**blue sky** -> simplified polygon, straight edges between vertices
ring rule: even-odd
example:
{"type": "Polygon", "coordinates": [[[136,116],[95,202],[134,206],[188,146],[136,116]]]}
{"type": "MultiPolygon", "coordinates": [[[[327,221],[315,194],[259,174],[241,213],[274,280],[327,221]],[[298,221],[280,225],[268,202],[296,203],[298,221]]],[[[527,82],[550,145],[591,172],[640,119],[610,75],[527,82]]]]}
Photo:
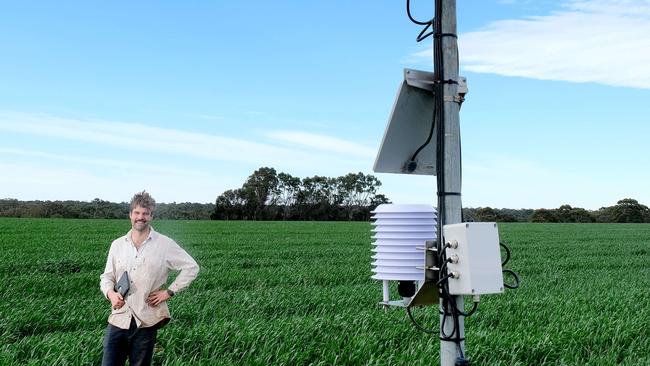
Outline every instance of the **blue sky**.
{"type": "MultiPolygon", "coordinates": [[[[240,187],[250,173],[264,165],[300,177],[318,175],[335,176],[361,171],[369,174],[405,67],[432,71],[431,42],[415,43],[420,28],[407,19],[404,1],[256,1],[134,2],[118,1],[4,2],[0,20],[0,198],[127,201],[136,190],[148,189],[159,202],[212,202],[225,190],[240,187]]],[[[554,208],[564,204],[591,209],[612,205],[622,198],[634,198],[650,206],[650,159],[648,115],[650,98],[650,0],[543,1],[457,1],[461,74],[468,79],[469,93],[460,113],[463,154],[463,203],[464,207],[554,208]]],[[[397,203],[435,203],[435,177],[376,174],[384,184],[380,191],[397,203]]],[[[433,1],[411,1],[414,17],[431,18],[433,1]]]]}

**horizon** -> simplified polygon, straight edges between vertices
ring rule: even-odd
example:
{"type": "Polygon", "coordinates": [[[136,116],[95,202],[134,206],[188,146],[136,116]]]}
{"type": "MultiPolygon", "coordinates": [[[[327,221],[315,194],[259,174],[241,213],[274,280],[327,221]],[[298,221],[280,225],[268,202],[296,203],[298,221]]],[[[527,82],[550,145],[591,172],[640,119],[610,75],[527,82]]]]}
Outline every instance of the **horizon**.
{"type": "MultiPolygon", "coordinates": [[[[0,198],[0,201],[9,200],[15,200],[21,202],[76,202],[91,203],[95,200],[98,200],[115,204],[122,204],[129,205],[129,201],[112,201],[103,199],[99,197],[89,200],[24,200],[8,197],[6,198],[0,198]]],[[[533,210],[533,211],[542,209],[553,210],[567,204],[564,204],[557,207],[541,207],[537,208],[527,207],[518,208],[506,207],[478,206],[463,206],[462,209],[474,209],[489,208],[497,210],[511,210],[518,211],[533,210]]],[[[178,204],[189,204],[212,205],[216,205],[216,202],[194,202],[190,201],[172,202],[162,202],[156,201],[156,205],[161,204],[167,205],[178,204]]],[[[569,205],[573,208],[582,208],[588,211],[598,211],[605,208],[615,206],[616,204],[609,206],[602,206],[596,209],[592,209],[569,205]]],[[[617,201],[618,202],[625,199],[632,199],[636,201],[641,205],[648,206],[642,202],[630,197],[622,198],[617,201]]],[[[394,204],[392,201],[390,204],[394,204]]]]}

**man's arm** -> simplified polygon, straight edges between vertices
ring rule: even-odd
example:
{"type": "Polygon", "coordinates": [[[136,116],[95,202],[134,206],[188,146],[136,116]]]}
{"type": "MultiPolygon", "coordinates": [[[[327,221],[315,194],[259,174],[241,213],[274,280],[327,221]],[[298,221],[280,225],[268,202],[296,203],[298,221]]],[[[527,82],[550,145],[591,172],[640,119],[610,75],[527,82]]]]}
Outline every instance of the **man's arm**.
{"type": "Polygon", "coordinates": [[[116,282],[115,268],[114,263],[114,246],[112,243],[108,254],[104,272],[100,276],[100,289],[106,298],[108,299],[108,292],[113,290],[116,282]]]}
{"type": "Polygon", "coordinates": [[[100,288],[102,292],[107,299],[111,301],[112,307],[113,309],[117,309],[121,308],[124,304],[124,300],[122,296],[118,293],[114,291],[116,280],[114,261],[114,246],[115,245],[111,244],[104,271],[100,276],[100,288]]]}
{"type": "Polygon", "coordinates": [[[167,264],[169,268],[180,272],[174,281],[168,288],[175,293],[179,292],[186,288],[197,276],[199,271],[199,267],[196,261],[183,249],[176,243],[172,242],[171,246],[166,259],[167,264]]]}
{"type": "Polygon", "coordinates": [[[167,290],[161,290],[150,293],[146,301],[151,306],[156,306],[167,300],[172,296],[168,290],[173,294],[183,290],[197,277],[199,271],[199,267],[195,260],[183,249],[176,243],[172,241],[166,256],[166,263],[169,269],[180,271],[180,272],[174,281],[167,290]]]}

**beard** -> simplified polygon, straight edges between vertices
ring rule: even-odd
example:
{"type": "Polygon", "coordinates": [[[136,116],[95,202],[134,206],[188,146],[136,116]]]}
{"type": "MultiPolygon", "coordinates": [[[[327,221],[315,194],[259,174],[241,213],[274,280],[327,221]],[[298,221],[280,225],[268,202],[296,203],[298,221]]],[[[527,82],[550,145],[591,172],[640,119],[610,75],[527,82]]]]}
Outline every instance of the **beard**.
{"type": "Polygon", "coordinates": [[[148,227],[149,222],[148,221],[138,220],[139,221],[135,221],[132,228],[138,231],[143,231],[147,229],[148,227]]]}

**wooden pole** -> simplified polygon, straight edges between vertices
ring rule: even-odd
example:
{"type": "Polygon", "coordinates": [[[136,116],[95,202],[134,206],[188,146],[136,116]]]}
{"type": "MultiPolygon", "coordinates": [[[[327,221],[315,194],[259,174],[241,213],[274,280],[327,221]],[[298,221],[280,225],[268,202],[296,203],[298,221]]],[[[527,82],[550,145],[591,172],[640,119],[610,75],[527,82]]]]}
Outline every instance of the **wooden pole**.
{"type": "MultiPolygon", "coordinates": [[[[453,83],[445,83],[443,87],[444,105],[443,121],[444,125],[444,149],[443,153],[444,167],[444,187],[438,187],[438,193],[449,192],[461,192],[461,155],[459,113],[460,103],[456,100],[458,85],[453,83]]],[[[443,51],[443,71],[442,80],[459,81],[457,37],[441,36],[443,51]]],[[[461,223],[462,219],[461,212],[461,195],[451,194],[453,195],[443,195],[444,203],[444,212],[438,214],[444,215],[443,224],[461,223]]],[[[457,34],[456,9],[456,0],[442,0],[442,14],[441,18],[443,34],[457,34]]],[[[454,342],[441,340],[440,353],[441,366],[454,366],[457,357],[464,353],[464,341],[460,343],[460,347],[454,342]]],[[[450,335],[456,326],[461,338],[464,338],[464,318],[460,315],[458,324],[454,324],[454,318],[445,314],[440,315],[441,332],[450,335]]],[[[464,307],[463,296],[456,296],[455,301],[458,308],[462,310],[464,307]]],[[[442,231],[438,235],[443,235],[442,231]]]]}

